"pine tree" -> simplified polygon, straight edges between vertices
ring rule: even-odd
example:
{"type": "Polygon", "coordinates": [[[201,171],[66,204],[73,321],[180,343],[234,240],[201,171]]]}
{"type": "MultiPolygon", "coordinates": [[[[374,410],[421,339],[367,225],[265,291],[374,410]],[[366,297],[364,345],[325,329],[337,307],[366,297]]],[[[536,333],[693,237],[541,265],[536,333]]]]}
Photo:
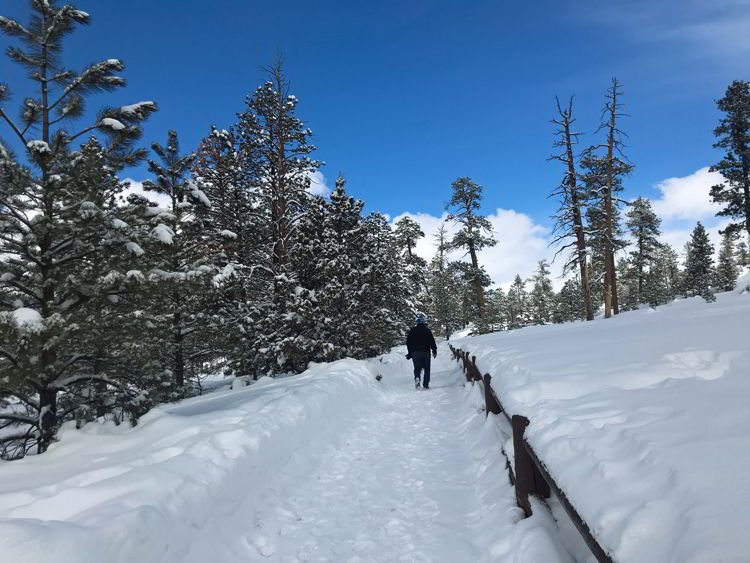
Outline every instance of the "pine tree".
{"type": "Polygon", "coordinates": [[[688,246],[685,269],[684,292],[686,297],[701,296],[708,302],[714,301],[715,297],[710,290],[714,275],[713,255],[714,249],[702,224],[698,222],[692,233],[688,246]]]}
{"type": "Polygon", "coordinates": [[[531,321],[535,324],[541,325],[550,322],[554,305],[555,297],[550,276],[549,264],[544,260],[538,261],[538,268],[532,278],[533,286],[530,297],[531,317],[531,321]]]}
{"type": "Polygon", "coordinates": [[[365,218],[364,225],[366,239],[362,247],[364,268],[361,288],[358,296],[362,305],[352,319],[351,332],[356,335],[355,348],[355,357],[371,357],[385,352],[394,346],[403,343],[408,329],[416,314],[415,302],[407,276],[403,260],[396,242],[394,233],[385,217],[379,213],[372,213],[365,218]]]}
{"type": "Polygon", "coordinates": [[[526,282],[517,274],[513,283],[508,291],[506,300],[507,306],[507,325],[509,330],[524,327],[530,325],[529,302],[528,295],[525,288],[526,282]]]}
{"type": "Polygon", "coordinates": [[[565,111],[560,106],[559,101],[556,97],[559,119],[552,120],[558,127],[556,133],[559,137],[553,146],[563,148],[562,153],[549,157],[564,163],[566,170],[562,181],[552,195],[559,198],[560,206],[555,216],[554,243],[564,243],[556,255],[572,247],[563,269],[564,273],[578,267],[587,321],[594,317],[588,266],[586,238],[581,209],[585,203],[586,195],[579,184],[573,147],[581,133],[575,132],[572,127],[575,120],[572,116],[572,97],[565,111]]]}
{"type": "Polygon", "coordinates": [[[738,265],[742,267],[746,267],[750,265],[750,254],[748,251],[748,246],[745,242],[741,240],[736,247],[736,261],[738,265]]]}
{"type": "Polygon", "coordinates": [[[726,229],[735,234],[743,230],[750,236],[750,82],[735,80],[729,86],[723,98],[716,102],[718,110],[725,112],[713,134],[719,139],[713,146],[717,148],[726,149],[726,153],[720,162],[711,167],[709,171],[719,171],[726,181],[712,187],[710,193],[713,201],[724,206],[717,215],[736,219],[726,229]]]}
{"type": "Polygon", "coordinates": [[[428,281],[429,290],[432,306],[430,315],[433,319],[433,328],[437,329],[440,334],[451,334],[459,325],[459,304],[456,296],[460,293],[456,285],[456,280],[449,268],[447,255],[449,247],[446,232],[446,226],[443,222],[434,236],[436,251],[430,263],[428,281]]]}
{"type": "Polygon", "coordinates": [[[580,282],[577,278],[568,278],[555,298],[555,306],[552,318],[553,322],[558,323],[570,322],[577,320],[586,320],[586,314],[580,282]]]}
{"type": "Polygon", "coordinates": [[[732,232],[725,230],[723,233],[716,271],[715,286],[722,291],[733,291],[736,281],[739,276],[739,269],[735,259],[735,255],[732,232]]]}
{"type": "Polygon", "coordinates": [[[257,204],[255,193],[244,172],[243,163],[236,136],[232,131],[214,129],[201,142],[191,169],[193,181],[212,204],[208,212],[208,226],[213,232],[216,246],[210,250],[219,273],[214,276],[212,293],[214,301],[211,305],[219,328],[216,332],[217,344],[221,351],[220,355],[226,362],[228,371],[237,375],[249,374],[248,351],[253,347],[244,323],[249,311],[249,304],[257,301],[264,287],[259,281],[261,276],[255,275],[262,256],[261,223],[256,210],[257,204]]]}
{"type": "Polygon", "coordinates": [[[505,293],[502,288],[491,289],[487,293],[487,312],[486,321],[489,326],[489,331],[492,332],[505,330],[507,326],[507,298],[505,293]]]}
{"type": "Polygon", "coordinates": [[[677,253],[667,244],[660,243],[656,250],[656,257],[647,275],[643,298],[653,307],[671,302],[682,290],[682,274],[679,267],[677,253]]]}
{"type": "Polygon", "coordinates": [[[266,241],[256,272],[267,283],[263,299],[253,305],[248,315],[247,332],[254,345],[250,355],[256,373],[302,372],[312,352],[305,348],[310,342],[301,323],[305,322],[300,313],[312,303],[314,296],[300,284],[291,258],[297,254],[303,239],[300,235],[300,225],[310,205],[310,177],[322,164],[309,156],[316,148],[309,142],[312,133],[296,115],[298,99],[289,93],[289,83],[283,73],[281,61],[277,61],[268,71],[270,78],[247,99],[247,110],[239,115],[238,131],[245,171],[257,197],[257,212],[261,237],[266,241]]]}
{"type": "Polygon", "coordinates": [[[594,146],[584,150],[580,158],[581,180],[586,188],[587,200],[586,218],[588,241],[591,257],[591,272],[592,300],[598,305],[604,303],[606,318],[607,285],[609,278],[615,281],[610,297],[610,312],[614,311],[616,291],[616,273],[607,274],[610,256],[613,261],[616,254],[627,246],[621,227],[621,213],[618,205],[623,202],[618,197],[622,189],[622,176],[629,172],[630,166],[616,158],[612,186],[608,187],[609,162],[607,158],[597,155],[594,146]],[[611,199],[611,208],[608,209],[607,199],[611,199]]]}
{"type": "Polygon", "coordinates": [[[144,189],[165,196],[168,201],[167,208],[147,205],[141,209],[150,237],[145,243],[147,254],[149,288],[144,297],[143,308],[152,330],[148,333],[163,370],[171,375],[175,387],[165,398],[177,397],[188,392],[185,385],[191,364],[210,357],[212,348],[210,320],[205,311],[212,295],[208,288],[213,276],[217,274],[216,254],[220,246],[220,235],[210,225],[210,200],[188,176],[197,157],[192,152],[181,156],[177,133],[169,130],[166,147],[154,142],[151,147],[160,160],[149,160],[148,170],[156,179],[143,182],[144,189]]]}
{"type": "Polygon", "coordinates": [[[639,271],[635,260],[623,257],[618,260],[616,269],[617,271],[618,295],[620,307],[620,311],[629,311],[638,309],[640,303],[639,280],[639,271]]]}
{"type": "Polygon", "coordinates": [[[633,300],[637,305],[646,301],[645,296],[646,290],[644,286],[647,280],[648,270],[654,262],[659,244],[660,227],[661,221],[653,211],[649,200],[639,196],[632,204],[627,214],[628,219],[627,223],[635,248],[630,254],[630,266],[634,269],[637,282],[637,290],[633,300]]]}
{"type": "Polygon", "coordinates": [[[417,241],[425,236],[419,224],[406,215],[395,224],[396,242],[403,254],[409,280],[411,281],[413,294],[415,295],[418,309],[425,310],[428,305],[427,282],[427,262],[415,252],[417,241]]]}
{"type": "Polygon", "coordinates": [[[446,209],[453,209],[448,216],[448,220],[455,222],[461,226],[460,230],[455,234],[450,244],[452,249],[465,249],[471,260],[471,278],[475,296],[476,318],[480,323],[484,314],[484,299],[483,280],[484,274],[478,262],[477,253],[484,248],[493,246],[497,243],[492,234],[492,226],[487,218],[478,214],[480,208],[482,196],[482,187],[466,177],[462,177],[452,183],[453,192],[451,200],[446,204],[446,209]]]}
{"type": "Polygon", "coordinates": [[[80,74],[64,69],[60,61],[64,39],[80,24],[88,24],[89,15],[68,5],[59,8],[54,0],[31,1],[31,22],[27,27],[9,18],[0,16],[0,31],[22,41],[24,48],[10,47],[7,51],[9,58],[29,70],[29,77],[40,93],[38,98],[27,97],[22,104],[20,122],[14,121],[3,106],[11,94],[7,85],[0,83],[0,116],[24,148],[31,168],[20,166],[7,146],[1,144],[2,176],[0,183],[0,249],[3,272],[0,276],[1,313],[0,381],[5,381],[0,396],[13,396],[26,406],[27,415],[0,414],[0,426],[12,425],[19,430],[3,432],[3,441],[19,447],[7,456],[22,455],[36,442],[40,452],[45,450],[68,413],[59,409],[58,398],[73,387],[96,378],[107,387],[118,386],[114,379],[88,371],[81,366],[94,361],[88,350],[75,350],[74,343],[82,341],[74,333],[82,328],[73,322],[73,316],[109,303],[107,297],[121,294],[124,274],[100,269],[102,255],[125,252],[129,241],[127,223],[119,217],[114,197],[125,188],[113,175],[145,157],[144,151],[131,149],[141,133],[140,125],[157,107],[151,102],[101,110],[94,122],[77,130],[71,128],[75,119],[82,116],[86,94],[111,91],[125,85],[125,80],[115,74],[125,68],[120,60],[110,59],[90,65],[80,74]],[[105,148],[92,138],[81,150],[75,150],[74,141],[96,130],[110,140],[105,148]]]}
{"type": "Polygon", "coordinates": [[[616,228],[616,213],[618,202],[617,194],[621,189],[622,177],[631,173],[633,165],[625,161],[622,152],[624,145],[622,141],[623,132],[619,127],[619,120],[626,115],[622,111],[623,105],[621,101],[623,94],[619,81],[613,77],[612,84],[608,90],[603,114],[606,118],[600,125],[599,130],[604,130],[607,135],[606,147],[607,151],[604,161],[602,181],[594,197],[598,198],[603,220],[602,224],[604,248],[604,294],[605,318],[609,318],[613,314],[618,314],[619,310],[617,291],[615,260],[617,245],[615,238],[616,228]]]}

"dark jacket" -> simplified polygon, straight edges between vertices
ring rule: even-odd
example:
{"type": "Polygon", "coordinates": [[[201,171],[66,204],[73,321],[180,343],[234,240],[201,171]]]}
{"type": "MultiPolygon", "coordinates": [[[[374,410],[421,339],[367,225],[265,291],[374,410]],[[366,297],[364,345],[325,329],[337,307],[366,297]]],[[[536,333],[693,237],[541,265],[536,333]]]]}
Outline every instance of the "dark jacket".
{"type": "Polygon", "coordinates": [[[437,350],[435,339],[429,328],[424,323],[420,323],[410,329],[407,338],[407,347],[409,354],[416,352],[429,352],[431,349],[435,354],[437,350]]]}

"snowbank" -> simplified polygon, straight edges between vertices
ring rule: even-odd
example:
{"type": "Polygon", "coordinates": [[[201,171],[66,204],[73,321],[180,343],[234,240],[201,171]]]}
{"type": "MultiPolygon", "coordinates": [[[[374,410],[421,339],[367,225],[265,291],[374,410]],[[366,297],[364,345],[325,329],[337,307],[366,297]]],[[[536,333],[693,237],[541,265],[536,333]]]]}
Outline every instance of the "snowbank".
{"type": "Polygon", "coordinates": [[[532,420],[526,437],[596,535],[617,561],[746,562],[750,551],[750,482],[746,479],[750,460],[750,384],[749,293],[730,292],[717,295],[717,301],[709,305],[699,298],[678,301],[668,306],[626,313],[612,319],[524,329],[463,339],[451,344],[474,354],[480,370],[493,374],[493,385],[509,413],[523,414],[532,420]]]}
{"type": "Polygon", "coordinates": [[[282,467],[304,443],[325,438],[327,433],[349,421],[358,405],[376,390],[374,376],[363,361],[344,360],[332,364],[314,367],[301,376],[263,385],[218,393],[185,401],[177,406],[157,409],[144,416],[136,428],[90,425],[81,430],[63,429],[60,443],[54,444],[44,456],[0,464],[0,561],[42,562],[53,554],[57,563],[182,562],[191,548],[192,535],[219,514],[230,512],[240,502],[246,502],[255,484],[282,467]]]}

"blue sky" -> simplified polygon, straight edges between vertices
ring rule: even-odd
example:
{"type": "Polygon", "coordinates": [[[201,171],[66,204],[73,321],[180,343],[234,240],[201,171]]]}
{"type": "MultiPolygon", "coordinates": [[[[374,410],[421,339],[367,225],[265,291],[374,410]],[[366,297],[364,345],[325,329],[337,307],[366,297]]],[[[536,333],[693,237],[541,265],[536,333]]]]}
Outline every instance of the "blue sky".
{"type": "MultiPolygon", "coordinates": [[[[66,66],[81,68],[85,63],[115,57],[126,61],[129,87],[114,94],[97,95],[88,106],[128,104],[140,100],[157,100],[161,110],[146,123],[144,142],[164,142],[168,128],[178,129],[184,149],[194,148],[211,126],[228,127],[243,107],[244,98],[264,79],[260,66],[270,63],[278,49],[283,51],[293,92],[300,99],[299,114],[313,130],[328,183],[340,172],[348,178],[350,191],[373,208],[395,216],[406,211],[440,217],[454,178],[468,175],[485,187],[485,209],[491,214],[497,207],[525,215],[533,227],[547,228],[556,203],[545,197],[560,178],[560,166],[545,161],[551,148],[555,94],[565,99],[574,94],[579,129],[586,132],[585,145],[602,139],[594,134],[611,76],[617,76],[624,86],[629,117],[622,126],[629,134],[627,154],[637,167],[628,182],[626,196],[661,196],[655,185],[667,178],[685,178],[718,160],[711,135],[719,117],[714,104],[732,79],[747,78],[746,65],[750,51],[750,4],[746,1],[701,2],[694,0],[648,2],[538,1],[534,2],[340,1],[265,3],[243,1],[111,0],[76,4],[93,15],[91,27],[79,29],[68,42],[66,66]]],[[[26,92],[19,84],[20,74],[5,58],[1,74],[17,94],[14,103],[26,92]]],[[[26,23],[25,2],[14,0],[0,12],[26,23]]],[[[138,180],[147,177],[144,168],[127,173],[138,180]]],[[[0,47],[11,43],[3,36],[0,47]]],[[[0,136],[11,137],[3,127],[0,136]]]]}

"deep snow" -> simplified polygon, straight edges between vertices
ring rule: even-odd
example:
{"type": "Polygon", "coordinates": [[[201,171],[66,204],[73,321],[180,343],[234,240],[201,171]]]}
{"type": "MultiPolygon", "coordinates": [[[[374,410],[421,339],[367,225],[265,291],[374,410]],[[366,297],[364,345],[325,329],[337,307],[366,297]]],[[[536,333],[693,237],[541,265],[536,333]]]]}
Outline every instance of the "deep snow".
{"type": "Polygon", "coordinates": [[[542,510],[522,521],[499,448],[502,438],[494,421],[483,416],[478,388],[463,387],[462,375],[443,344],[433,366],[433,390],[415,391],[402,349],[375,361],[348,360],[315,366],[303,375],[196,398],[148,413],[136,428],[89,425],[80,432],[68,427],[46,454],[0,465],[0,561],[47,562],[53,553],[56,563],[311,561],[377,562],[382,561],[437,562],[487,561],[544,562],[568,561],[549,514],[542,510]]]}
{"type": "Polygon", "coordinates": [[[738,291],[718,294],[716,303],[706,303],[700,298],[681,300],[666,306],[625,313],[611,319],[523,329],[462,339],[451,343],[475,355],[481,372],[493,374],[493,386],[510,414],[522,414],[532,419],[526,436],[555,479],[600,540],[618,562],[729,563],[750,562],[750,407],[750,294],[740,292],[749,279],[738,282],[738,291]]]}

